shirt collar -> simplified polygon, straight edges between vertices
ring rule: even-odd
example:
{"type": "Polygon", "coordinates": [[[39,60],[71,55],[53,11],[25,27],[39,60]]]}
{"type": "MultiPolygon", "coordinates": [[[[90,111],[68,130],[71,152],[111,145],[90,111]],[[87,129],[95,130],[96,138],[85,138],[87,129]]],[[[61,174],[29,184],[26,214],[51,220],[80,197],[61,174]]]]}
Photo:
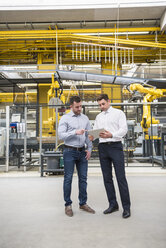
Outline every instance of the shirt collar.
{"type": "Polygon", "coordinates": [[[74,114],[74,112],[72,110],[68,113],[73,117],[81,116],[81,114],[79,115],[74,114]]]}
{"type": "Polygon", "coordinates": [[[104,114],[106,114],[110,112],[111,112],[112,107],[110,106],[105,112],[104,110],[104,114]]]}

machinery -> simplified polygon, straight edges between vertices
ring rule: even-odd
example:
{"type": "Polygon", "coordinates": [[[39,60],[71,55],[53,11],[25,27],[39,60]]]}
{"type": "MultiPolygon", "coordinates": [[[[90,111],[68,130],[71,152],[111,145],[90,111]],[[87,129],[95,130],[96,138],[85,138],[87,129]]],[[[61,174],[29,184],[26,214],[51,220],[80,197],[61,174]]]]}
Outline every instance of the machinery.
{"type": "MultiPolygon", "coordinates": [[[[45,98],[41,104],[47,102],[48,106],[42,108],[42,118],[44,119],[42,122],[42,143],[45,150],[52,150],[57,147],[58,143],[55,139],[58,121],[65,110],[66,110],[64,106],[67,100],[69,91],[66,90],[64,91],[61,79],[66,80],[66,79],[75,81],[79,81],[100,82],[108,85],[107,89],[110,89],[110,85],[115,83],[124,85],[128,85],[130,89],[130,93],[136,92],[140,92],[144,96],[143,100],[145,104],[144,103],[143,108],[142,121],[136,117],[133,122],[131,118],[129,117],[127,141],[127,145],[126,150],[127,154],[132,157],[135,151],[135,149],[138,143],[137,141],[139,138],[136,133],[135,126],[141,121],[141,130],[143,129],[142,141],[144,147],[142,153],[144,157],[150,157],[152,153],[151,152],[151,140],[157,140],[157,146],[156,146],[158,150],[157,154],[161,155],[161,149],[159,149],[161,137],[160,133],[153,132],[149,133],[150,128],[151,129],[155,126],[159,132],[159,121],[152,117],[152,113],[151,108],[149,103],[158,98],[165,96],[166,90],[161,89],[157,89],[148,85],[140,85],[144,82],[140,80],[140,84],[134,84],[138,79],[119,77],[120,76],[105,75],[76,72],[57,71],[56,73],[52,75],[52,82],[50,86],[47,84],[45,92],[45,98]]],[[[11,130],[10,137],[12,140],[14,146],[18,151],[14,151],[14,155],[19,154],[23,151],[23,128],[23,119],[24,117],[22,112],[21,120],[17,121],[11,120],[10,126],[11,130]]],[[[26,136],[30,138],[27,142],[28,148],[34,150],[34,151],[39,149],[39,142],[37,140],[36,136],[39,136],[37,132],[34,136],[35,143],[31,144],[32,136],[26,136]]],[[[102,83],[100,88],[96,91],[89,89],[84,91],[84,94],[92,94],[96,96],[102,92],[102,83]]],[[[133,106],[125,108],[127,109],[127,115],[130,111],[133,116],[133,106]]],[[[18,118],[18,113],[20,113],[21,107],[18,111],[14,112],[13,116],[18,118]]],[[[39,121],[37,124],[37,115],[35,128],[39,126],[39,121]]],[[[72,88],[70,94],[74,94],[74,90],[72,88]]],[[[139,110],[142,109],[136,106],[135,109],[139,108],[139,110]]],[[[140,140],[139,147],[142,145],[140,140]]],[[[141,116],[141,111],[140,111],[139,116],[141,116]]],[[[52,157],[55,154],[51,154],[52,157]]]]}
{"type": "Polygon", "coordinates": [[[160,121],[156,119],[152,116],[152,112],[151,107],[148,103],[153,101],[158,98],[165,97],[166,95],[166,90],[164,89],[157,89],[153,87],[149,86],[145,86],[138,84],[131,84],[129,88],[131,92],[139,92],[144,95],[143,100],[144,103],[147,103],[143,105],[143,111],[142,115],[141,126],[143,130],[142,147],[142,154],[144,158],[153,158],[156,162],[160,161],[164,161],[163,160],[161,156],[163,152],[163,148],[162,146],[163,142],[162,137],[162,132],[161,132],[163,124],[160,124],[160,121]]]}
{"type": "Polygon", "coordinates": [[[6,128],[2,127],[0,127],[0,157],[3,157],[5,154],[5,140],[6,132],[6,128]]]}
{"type": "Polygon", "coordinates": [[[48,134],[48,135],[52,135],[55,136],[55,130],[56,118],[60,119],[59,115],[58,110],[55,106],[56,105],[60,105],[65,104],[65,97],[63,94],[63,86],[59,76],[58,72],[54,74],[52,74],[52,83],[50,88],[47,93],[47,99],[48,105],[47,112],[48,120],[43,122],[43,123],[47,125],[49,129],[48,134]],[[56,110],[57,112],[57,118],[56,115],[56,110]],[[56,77],[56,81],[55,79],[56,77]]]}
{"type": "Polygon", "coordinates": [[[48,101],[49,105],[54,105],[58,103],[56,102],[60,102],[56,99],[58,99],[62,100],[60,101],[65,104],[65,98],[63,94],[63,85],[60,79],[60,77],[57,71],[55,74],[52,74],[52,82],[50,90],[48,92],[48,101]],[[56,77],[56,81],[55,79],[56,77]]]}
{"type": "MultiPolygon", "coordinates": [[[[151,102],[156,99],[161,97],[166,96],[166,90],[164,89],[158,89],[145,87],[139,84],[132,84],[130,85],[130,89],[133,93],[134,91],[138,91],[141,93],[146,94],[143,99],[143,102],[146,103],[151,102]]],[[[146,104],[143,107],[143,114],[142,118],[141,125],[145,134],[145,139],[149,139],[148,132],[148,130],[152,123],[153,124],[159,124],[159,120],[157,120],[153,117],[151,116],[151,112],[150,105],[146,104]]]]}

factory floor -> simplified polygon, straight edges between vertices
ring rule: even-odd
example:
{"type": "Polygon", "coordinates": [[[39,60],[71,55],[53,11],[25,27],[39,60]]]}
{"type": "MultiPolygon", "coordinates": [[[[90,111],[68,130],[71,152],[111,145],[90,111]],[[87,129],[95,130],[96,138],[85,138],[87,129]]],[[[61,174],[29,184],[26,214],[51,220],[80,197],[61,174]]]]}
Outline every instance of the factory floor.
{"type": "Polygon", "coordinates": [[[139,167],[127,167],[126,169],[132,204],[131,211],[131,217],[127,219],[122,219],[122,209],[116,182],[115,183],[120,210],[107,216],[102,213],[108,206],[104,187],[100,169],[98,166],[89,166],[88,187],[88,204],[96,210],[96,214],[89,214],[78,209],[78,198],[77,175],[75,174],[73,178],[72,193],[73,207],[74,215],[71,219],[64,214],[63,190],[63,176],[48,176],[41,178],[39,171],[29,171],[25,172],[19,171],[11,171],[8,173],[0,172],[0,247],[5,248],[94,248],[92,247],[103,248],[111,247],[118,248],[166,248],[166,170],[158,166],[152,167],[146,167],[145,163],[139,167]]]}

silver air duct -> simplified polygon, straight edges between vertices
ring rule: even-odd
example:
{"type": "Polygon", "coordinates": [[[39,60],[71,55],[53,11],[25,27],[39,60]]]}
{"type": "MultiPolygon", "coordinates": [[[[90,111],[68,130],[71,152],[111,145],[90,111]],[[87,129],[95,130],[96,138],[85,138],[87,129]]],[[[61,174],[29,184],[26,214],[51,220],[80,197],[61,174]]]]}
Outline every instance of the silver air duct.
{"type": "Polygon", "coordinates": [[[57,70],[57,72],[62,80],[67,80],[82,81],[93,82],[97,82],[107,84],[127,85],[128,85],[132,83],[142,83],[142,84],[146,83],[146,80],[144,79],[135,78],[118,76],[102,74],[95,74],[83,72],[65,71],[61,70],[57,70]]]}

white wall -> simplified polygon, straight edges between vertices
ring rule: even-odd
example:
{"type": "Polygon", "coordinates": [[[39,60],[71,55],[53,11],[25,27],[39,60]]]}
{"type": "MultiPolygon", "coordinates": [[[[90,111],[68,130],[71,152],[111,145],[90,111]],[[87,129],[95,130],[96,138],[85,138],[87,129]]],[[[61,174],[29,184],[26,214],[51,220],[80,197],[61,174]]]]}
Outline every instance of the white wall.
{"type": "Polygon", "coordinates": [[[79,4],[77,0],[28,0],[30,1],[24,0],[11,0],[3,1],[5,0],[0,0],[0,10],[15,10],[34,9],[32,10],[39,9],[71,9],[92,8],[106,8],[110,7],[115,8],[119,6],[120,7],[140,7],[144,6],[148,7],[153,6],[166,6],[166,1],[164,0],[157,0],[159,1],[153,0],[138,0],[140,1],[132,0],[79,0],[79,4]]]}
{"type": "Polygon", "coordinates": [[[161,25],[161,30],[166,30],[166,10],[163,14],[162,19],[161,17],[160,27],[161,25]]]}

